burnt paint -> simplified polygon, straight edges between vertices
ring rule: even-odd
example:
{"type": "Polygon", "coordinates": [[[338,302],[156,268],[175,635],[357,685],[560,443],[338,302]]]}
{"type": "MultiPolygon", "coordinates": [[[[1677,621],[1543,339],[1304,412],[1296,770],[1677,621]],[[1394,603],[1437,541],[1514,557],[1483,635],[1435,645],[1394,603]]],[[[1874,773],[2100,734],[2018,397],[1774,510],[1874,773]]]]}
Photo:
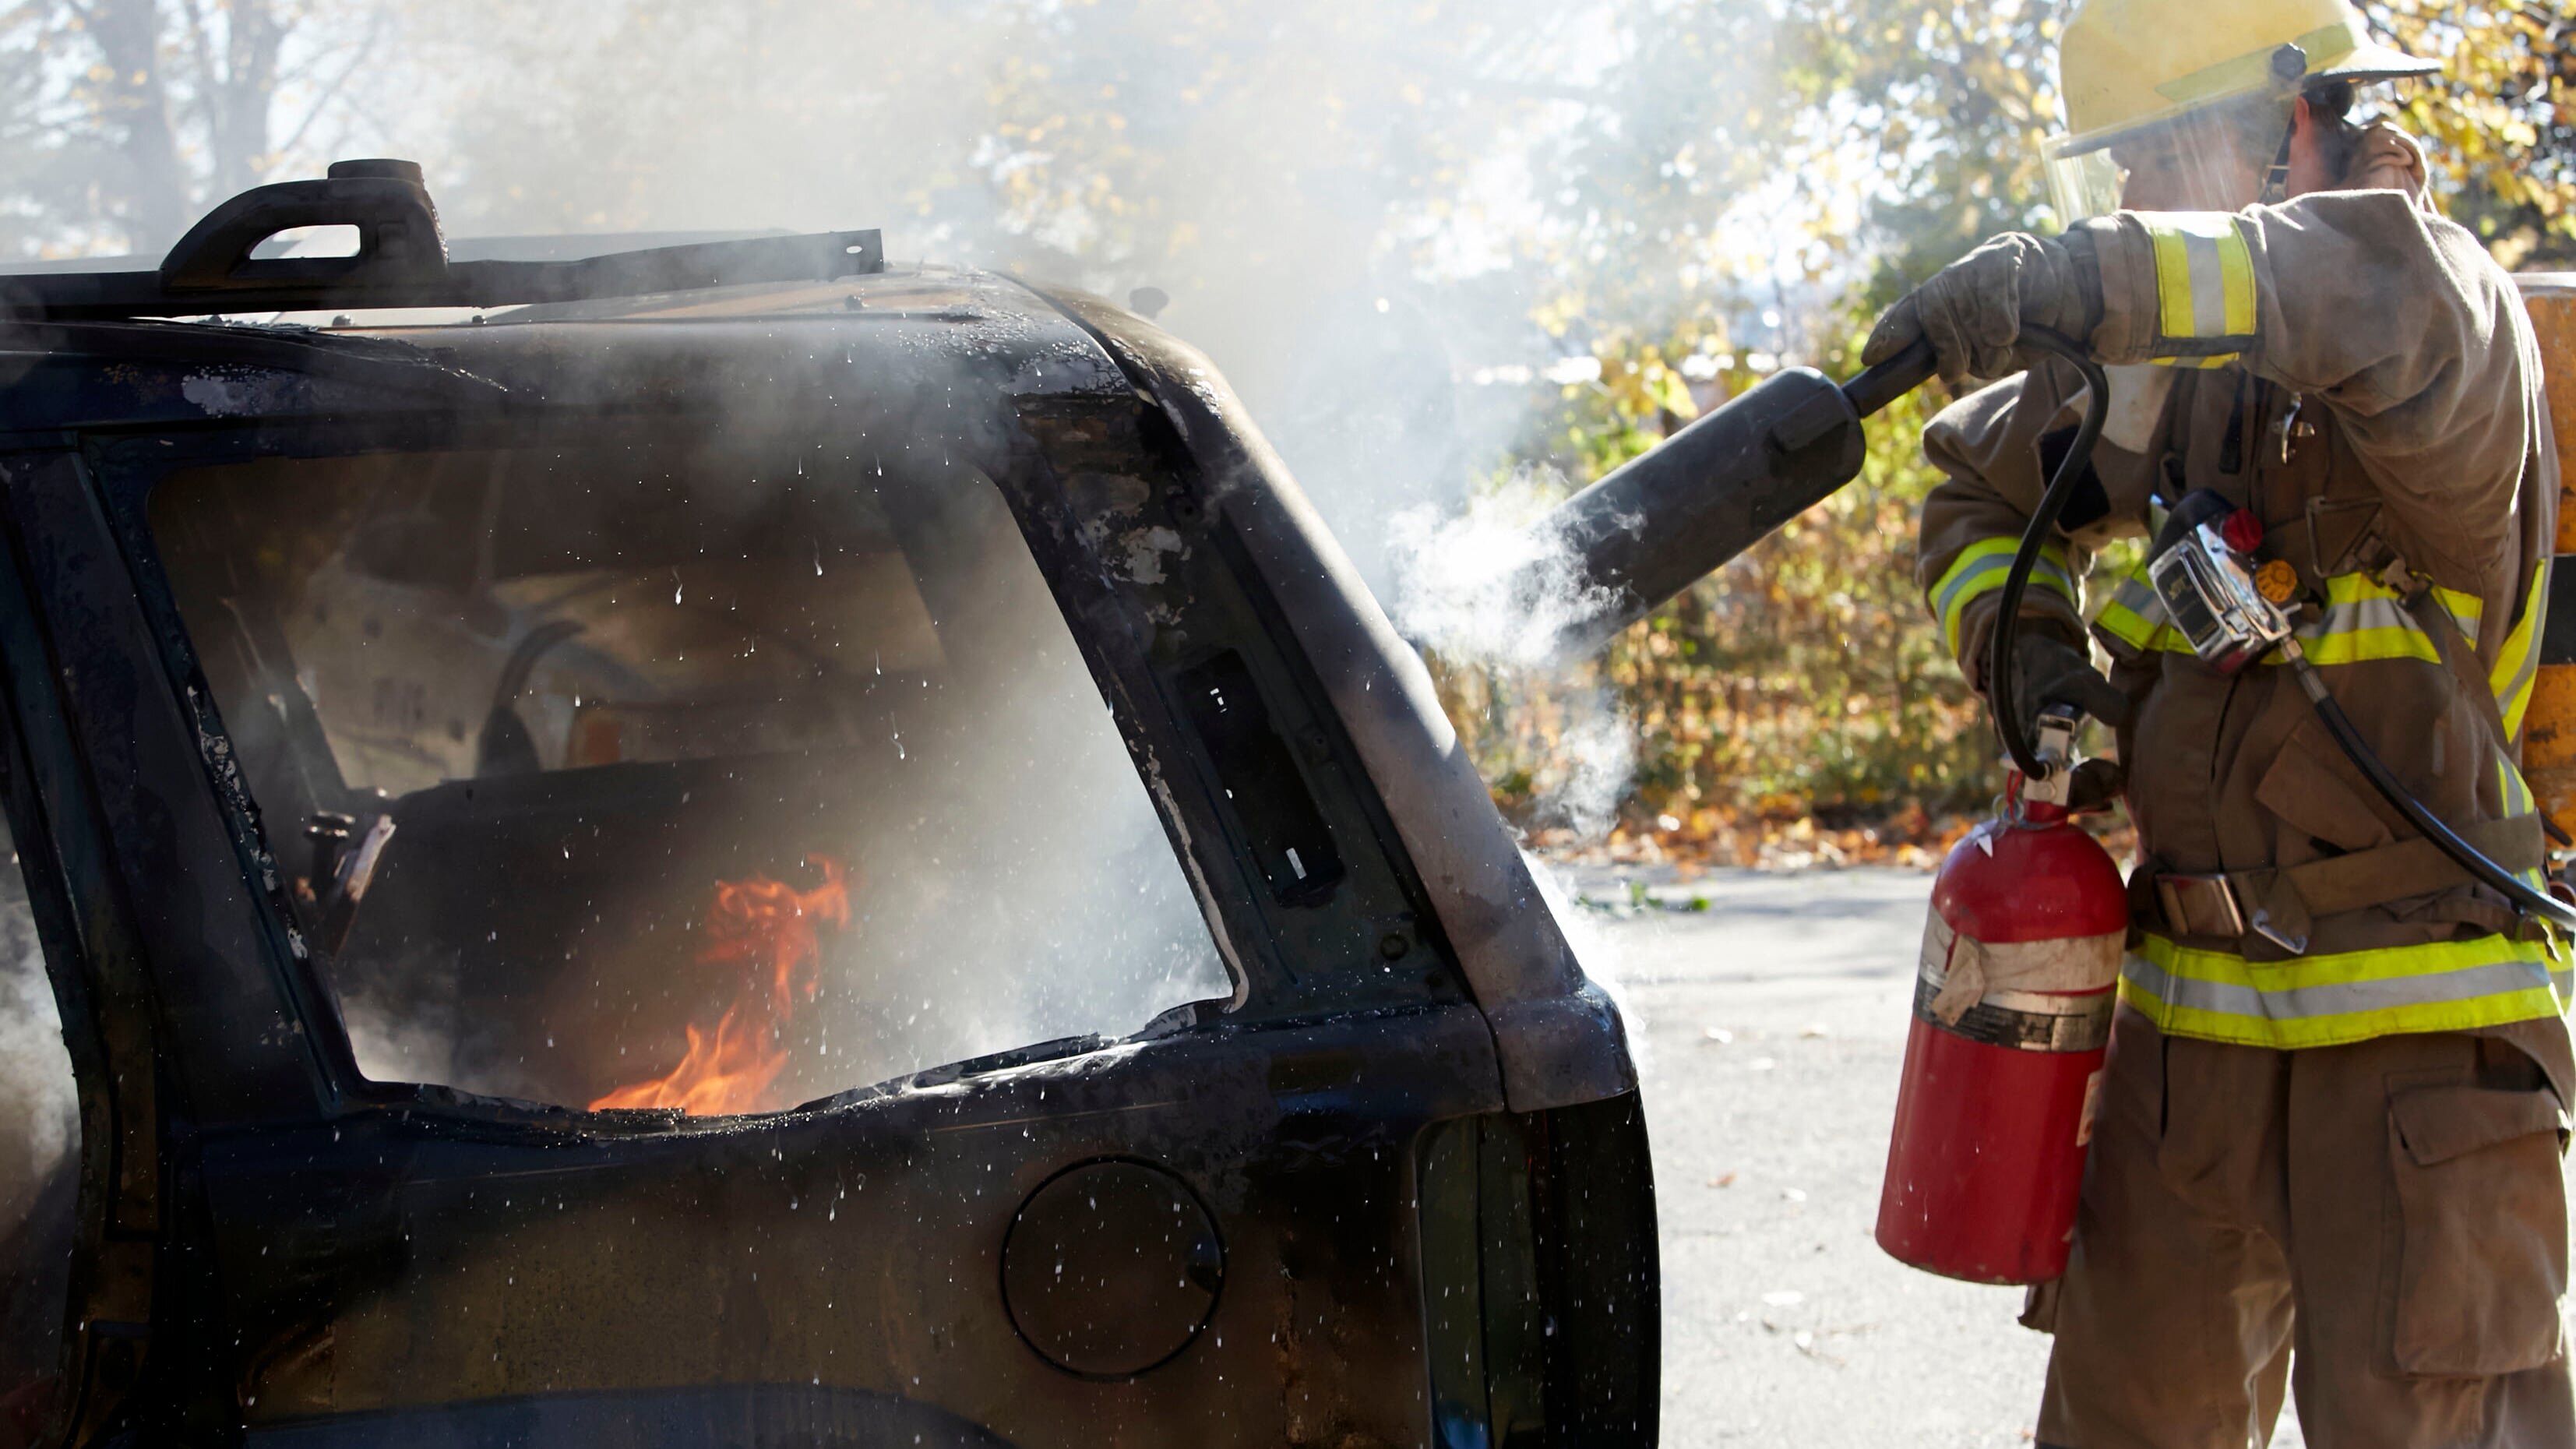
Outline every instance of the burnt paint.
{"type": "Polygon", "coordinates": [[[1305,783],[1290,747],[1274,727],[1249,670],[1240,655],[1229,649],[1177,675],[1175,685],[1215,768],[1231,814],[1251,846],[1273,899],[1285,907],[1310,906],[1326,901],[1345,873],[1339,853],[1305,783]]]}
{"type": "Polygon", "coordinates": [[[1150,1162],[1111,1158],[1069,1167],[1039,1186],[1015,1213],[1004,1242],[1001,1270],[1004,1305],[1024,1342],[1055,1366],[1087,1378],[1136,1378],[1190,1347],[1212,1317],[1224,1278],[1225,1251],[1212,1217],[1180,1178],[1150,1162]]]}

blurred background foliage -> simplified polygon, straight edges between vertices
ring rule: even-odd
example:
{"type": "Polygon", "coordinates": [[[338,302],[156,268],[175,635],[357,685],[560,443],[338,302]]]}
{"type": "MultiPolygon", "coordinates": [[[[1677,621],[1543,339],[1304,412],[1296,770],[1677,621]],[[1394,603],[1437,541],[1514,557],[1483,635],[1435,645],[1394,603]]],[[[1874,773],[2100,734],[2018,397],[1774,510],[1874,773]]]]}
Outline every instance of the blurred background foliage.
{"type": "MultiPolygon", "coordinates": [[[[1570,703],[1606,690],[1637,727],[1633,781],[1614,844],[1748,863],[1795,850],[1872,855],[1935,843],[2000,788],[1997,747],[1977,701],[1948,657],[1913,581],[1915,508],[1937,479],[1915,442],[1941,398],[1937,384],[1877,417],[1863,478],[1630,630],[1599,661],[1567,678],[1539,679],[1502,666],[1434,659],[1444,696],[1508,814],[1565,842],[1547,763],[1562,754],[1570,703]]],[[[1779,45],[1782,83],[1796,112],[1824,128],[1789,126],[1773,137],[1782,164],[1820,176],[1851,163],[1834,131],[1867,136],[1874,180],[1860,227],[1830,243],[1817,334],[1841,339],[1799,359],[1839,376],[1856,368],[1857,340],[1879,309],[1990,235],[2015,228],[2053,230],[2037,146],[2059,124],[2051,52],[2063,7],[1831,0],[1794,21],[1779,45]]],[[[2374,27],[2409,49],[2444,61],[2444,84],[2410,87],[2391,118],[2428,142],[2444,209],[2477,231],[2509,269],[2576,265],[2576,0],[2502,6],[2402,0],[2366,8],[2374,27]]],[[[1602,328],[1601,379],[1568,387],[1520,448],[1578,488],[1759,377],[1726,347],[1722,322],[1689,317],[1651,341],[1635,328],[1602,328]],[[1728,362],[1694,408],[1674,406],[1661,382],[1691,352],[1728,362]]]]}
{"type": "MultiPolygon", "coordinates": [[[[333,155],[402,154],[425,160],[453,231],[473,233],[883,222],[893,252],[1013,267],[1120,295],[1149,283],[1175,299],[1167,323],[1215,355],[1381,589],[1380,534],[1408,502],[1457,509],[1481,486],[1579,487],[1779,366],[1852,370],[1852,343],[1878,308],[1996,231],[2050,227],[2036,150],[2058,117],[2051,54],[2064,0],[1411,0],[730,0],[0,0],[0,256],[159,251],[211,202],[256,181],[315,173],[333,155]]],[[[1746,858],[1781,832],[1841,826],[1863,845],[1921,835],[1928,817],[1981,804],[1995,786],[1988,731],[1930,625],[1911,577],[1914,510],[1933,481],[1914,440],[1938,396],[1920,395],[1880,416],[1863,480],[1635,628],[1573,677],[1537,677],[1467,659],[1432,659],[1444,697],[1507,812],[1542,832],[1576,817],[1564,798],[1615,729],[1612,819],[1627,837],[1746,858]]],[[[2576,266],[2576,0],[2368,0],[2373,26],[2446,67],[2400,100],[2401,122],[2429,141],[2442,202],[2512,267],[2576,266]]]]}

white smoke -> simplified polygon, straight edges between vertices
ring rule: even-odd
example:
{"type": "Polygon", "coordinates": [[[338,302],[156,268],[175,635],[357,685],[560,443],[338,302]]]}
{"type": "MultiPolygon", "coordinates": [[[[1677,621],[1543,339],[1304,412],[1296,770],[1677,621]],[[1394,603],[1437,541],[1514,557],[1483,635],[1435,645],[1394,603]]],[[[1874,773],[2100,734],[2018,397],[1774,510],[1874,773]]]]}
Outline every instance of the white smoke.
{"type": "MultiPolygon", "coordinates": [[[[459,1043],[464,1033],[458,1018],[456,972],[452,961],[442,962],[410,979],[336,972],[334,980],[342,1016],[357,1067],[370,1080],[459,1084],[459,1043]]],[[[491,1095],[530,1095],[516,1083],[476,1083],[491,1095]]]]}
{"type": "Polygon", "coordinates": [[[1396,515],[1389,530],[1390,550],[1397,564],[1392,612],[1407,635],[1455,660],[1527,670],[1551,667],[1560,631],[1599,612],[1608,602],[1607,593],[1586,583],[1579,561],[1562,532],[1549,526],[1547,516],[1566,490],[1550,475],[1524,467],[1454,512],[1433,504],[1417,505],[1396,515]]]}
{"type": "Polygon", "coordinates": [[[337,152],[420,159],[451,235],[881,226],[890,257],[996,268],[1124,300],[1140,286],[1168,295],[1158,321],[1211,355],[1378,591],[1393,580],[1382,543],[1393,515],[1424,500],[1456,505],[1511,449],[1567,346],[1559,302],[1571,286],[1634,324],[1714,309],[1760,317],[1726,278],[1781,227],[1757,206],[1749,149],[1733,140],[1773,84],[1756,58],[1773,23],[1767,8],[1737,0],[1677,12],[1659,0],[1484,0],[1474,6],[1283,0],[1257,6],[1176,0],[1069,6],[1050,0],[768,0],[752,6],[646,0],[535,7],[522,0],[454,0],[408,12],[364,76],[400,106],[366,107],[333,137],[337,152]]]}
{"type": "Polygon", "coordinates": [[[1541,796],[1543,808],[1558,815],[1582,838],[1599,839],[1616,823],[1620,804],[1627,797],[1636,761],[1636,725],[1609,689],[1596,687],[1568,697],[1577,703],[1572,720],[1558,739],[1558,752],[1562,759],[1561,775],[1541,796]]]}
{"type": "Polygon", "coordinates": [[[1636,764],[1636,727],[1611,690],[1582,678],[1584,664],[1559,658],[1556,645],[1564,629],[1600,613],[1610,602],[1606,592],[1589,583],[1567,538],[1549,523],[1549,512],[1566,490],[1553,476],[1522,468],[1454,511],[1423,503],[1396,515],[1389,535],[1396,582],[1391,613],[1403,634],[1451,664],[1484,668],[1515,694],[1545,694],[1554,717],[1552,748],[1534,778],[1539,824],[1563,824],[1585,839],[1600,838],[1615,822],[1636,764]]]}
{"type": "Polygon", "coordinates": [[[15,855],[11,851],[0,886],[0,1242],[11,1239],[53,1175],[66,1169],[78,1135],[76,1090],[56,1006],[15,855]]]}

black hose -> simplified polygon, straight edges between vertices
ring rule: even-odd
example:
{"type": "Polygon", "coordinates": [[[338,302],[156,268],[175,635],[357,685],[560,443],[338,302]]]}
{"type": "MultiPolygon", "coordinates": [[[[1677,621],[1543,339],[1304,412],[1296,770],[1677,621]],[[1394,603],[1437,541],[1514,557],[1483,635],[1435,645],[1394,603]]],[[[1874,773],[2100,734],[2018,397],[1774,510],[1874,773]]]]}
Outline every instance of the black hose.
{"type": "Polygon", "coordinates": [[[2107,419],[2110,387],[2102,369],[2076,341],[2045,327],[2024,326],[2019,345],[2059,355],[2075,367],[2088,385],[2088,400],[2083,422],[2033,511],[2004,584],[1991,639],[1987,669],[1989,706],[2012,762],[2029,783],[2047,780],[2050,767],[2036,754],[2013,702],[2013,653],[2022,598],[2041,552],[2085,470],[2107,419]]]}
{"type": "Polygon", "coordinates": [[[2506,897],[2524,914],[2540,916],[2576,932],[2576,909],[2525,882],[2463,840],[2404,788],[2378,757],[2326,687],[2324,679],[2300,652],[2293,651],[2289,658],[2300,685],[2341,748],[2381,794],[2411,825],[2475,878],[2506,897]]]}

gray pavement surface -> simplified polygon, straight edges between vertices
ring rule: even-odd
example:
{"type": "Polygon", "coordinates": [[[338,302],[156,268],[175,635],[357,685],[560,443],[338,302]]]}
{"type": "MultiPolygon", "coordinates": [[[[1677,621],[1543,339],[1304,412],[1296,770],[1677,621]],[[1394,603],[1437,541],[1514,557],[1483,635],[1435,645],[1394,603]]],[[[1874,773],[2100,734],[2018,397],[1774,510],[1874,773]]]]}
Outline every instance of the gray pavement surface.
{"type": "MultiPolygon", "coordinates": [[[[1664,1274],[1663,1437],[1665,1445],[2009,1446],[2029,1444],[2049,1340],[2016,1324],[2021,1291],[1956,1283],[1904,1267],[1882,1254],[1871,1237],[1910,1009],[1910,984],[1932,877],[1925,873],[1869,869],[1781,874],[1729,870],[1678,883],[1669,871],[1561,870],[1559,889],[1620,908],[1567,910],[1590,968],[1619,994],[1639,1053],[1657,1176],[1664,1274]],[[1654,899],[1632,909],[1632,881],[1654,899]],[[1698,897],[1706,910],[1667,910],[1698,897]]],[[[2275,1446],[2302,1444],[2287,1422],[2275,1446]]]]}

